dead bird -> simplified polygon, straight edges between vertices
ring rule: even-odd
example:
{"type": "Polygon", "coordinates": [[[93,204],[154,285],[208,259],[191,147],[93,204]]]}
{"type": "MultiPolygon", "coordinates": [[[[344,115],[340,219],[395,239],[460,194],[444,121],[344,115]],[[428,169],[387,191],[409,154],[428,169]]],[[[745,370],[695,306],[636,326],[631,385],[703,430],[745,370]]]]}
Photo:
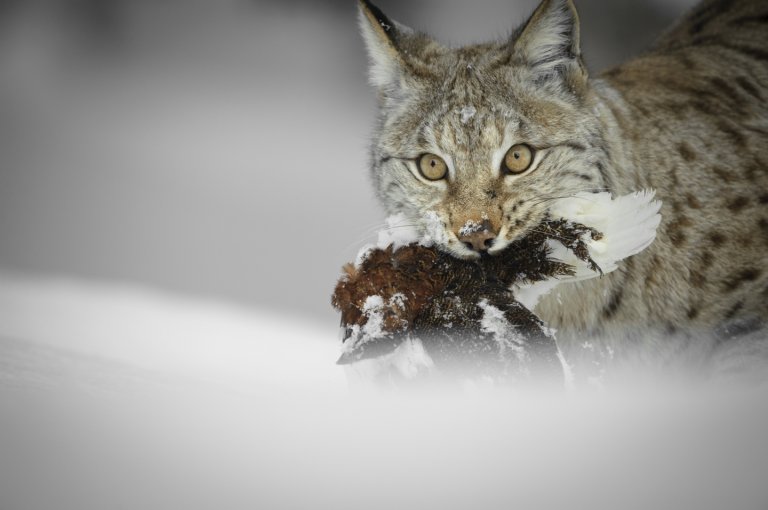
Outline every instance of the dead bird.
{"type": "MultiPolygon", "coordinates": [[[[398,214],[387,219],[387,227],[379,232],[377,245],[362,249],[355,263],[347,265],[332,297],[332,304],[341,312],[344,335],[340,363],[346,365],[348,377],[364,384],[392,378],[422,380],[421,374],[448,374],[448,378],[507,380],[534,379],[540,374],[562,378],[570,371],[569,361],[563,357],[552,332],[535,313],[539,299],[561,285],[601,276],[617,269],[623,260],[645,250],[653,241],[661,219],[659,212],[661,205],[650,189],[615,197],[607,192],[583,192],[553,200],[543,221],[521,238],[513,239],[507,248],[491,256],[458,259],[437,249],[441,228],[416,229],[414,219],[398,214]]],[[[563,308],[575,305],[564,301],[563,308]]]]}
{"type": "Polygon", "coordinates": [[[517,301],[510,288],[513,284],[527,285],[553,278],[574,276],[576,270],[572,265],[553,259],[549,240],[557,240],[593,271],[600,273],[601,269],[591,257],[585,241],[602,239],[601,233],[589,227],[562,219],[548,219],[528,235],[517,241],[497,256],[468,260],[457,259],[431,246],[412,243],[395,249],[393,245],[369,251],[358,265],[347,264],[332,296],[332,304],[341,314],[345,348],[337,363],[346,364],[389,355],[402,346],[413,348],[410,342],[418,342],[418,349],[423,348],[429,360],[438,370],[464,376],[471,375],[527,377],[558,374],[562,380],[562,368],[554,335],[533,312],[517,301]]]}

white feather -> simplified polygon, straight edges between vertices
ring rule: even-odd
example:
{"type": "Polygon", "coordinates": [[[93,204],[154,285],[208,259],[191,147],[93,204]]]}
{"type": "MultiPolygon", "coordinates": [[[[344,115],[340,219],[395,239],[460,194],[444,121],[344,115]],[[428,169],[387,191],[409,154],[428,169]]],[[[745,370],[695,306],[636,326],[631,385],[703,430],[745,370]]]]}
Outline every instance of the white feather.
{"type": "MultiPolygon", "coordinates": [[[[591,257],[606,275],[615,270],[621,260],[641,252],[653,242],[661,217],[659,213],[661,202],[653,199],[656,192],[650,190],[645,190],[614,198],[608,192],[594,193],[583,192],[570,197],[555,201],[549,211],[552,218],[557,219],[561,218],[590,227],[603,234],[602,239],[596,240],[588,236],[584,239],[591,257]]],[[[531,284],[515,285],[512,289],[518,301],[530,309],[534,308],[541,297],[563,282],[589,279],[600,275],[579,259],[568,249],[558,241],[552,240],[548,243],[552,251],[550,258],[569,264],[575,268],[575,275],[553,278],[531,284]]]]}

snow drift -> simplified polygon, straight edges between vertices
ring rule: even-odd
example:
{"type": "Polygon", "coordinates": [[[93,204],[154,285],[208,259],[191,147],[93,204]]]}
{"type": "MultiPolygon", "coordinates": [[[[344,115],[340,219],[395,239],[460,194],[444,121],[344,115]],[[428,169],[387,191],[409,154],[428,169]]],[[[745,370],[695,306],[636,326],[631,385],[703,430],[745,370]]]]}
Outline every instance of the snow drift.
{"type": "Polygon", "coordinates": [[[113,285],[22,278],[0,275],[0,508],[12,510],[130,508],[156,509],[319,508],[349,509],[406,508],[759,508],[768,501],[764,477],[768,463],[768,444],[762,439],[768,426],[765,389],[664,386],[663,391],[615,390],[575,394],[501,391],[469,386],[459,393],[351,394],[335,361],[338,345],[334,327],[321,327],[290,317],[269,317],[262,311],[113,285]]]}

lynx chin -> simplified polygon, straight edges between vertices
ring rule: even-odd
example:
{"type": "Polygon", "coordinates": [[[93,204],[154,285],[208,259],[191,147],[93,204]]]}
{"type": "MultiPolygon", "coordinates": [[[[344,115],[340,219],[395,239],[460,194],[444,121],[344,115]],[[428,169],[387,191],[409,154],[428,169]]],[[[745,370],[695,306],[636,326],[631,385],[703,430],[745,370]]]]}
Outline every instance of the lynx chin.
{"type": "Polygon", "coordinates": [[[653,356],[649,364],[658,367],[672,360],[709,373],[730,373],[768,354],[764,324],[768,315],[768,101],[768,3],[756,0],[706,1],[694,8],[641,57],[591,78],[581,56],[578,15],[572,0],[544,0],[523,24],[504,40],[456,48],[448,47],[387,17],[380,9],[365,0],[359,3],[359,22],[370,62],[370,81],[378,93],[379,109],[371,152],[371,168],[376,190],[388,213],[403,215],[422,229],[432,229],[441,249],[462,259],[496,255],[541,222],[553,200],[586,192],[609,192],[615,196],[652,188],[663,203],[657,239],[647,251],[623,262],[619,269],[601,278],[561,285],[537,304],[536,313],[558,331],[560,345],[577,367],[586,350],[593,365],[596,352],[615,360],[653,356]]]}

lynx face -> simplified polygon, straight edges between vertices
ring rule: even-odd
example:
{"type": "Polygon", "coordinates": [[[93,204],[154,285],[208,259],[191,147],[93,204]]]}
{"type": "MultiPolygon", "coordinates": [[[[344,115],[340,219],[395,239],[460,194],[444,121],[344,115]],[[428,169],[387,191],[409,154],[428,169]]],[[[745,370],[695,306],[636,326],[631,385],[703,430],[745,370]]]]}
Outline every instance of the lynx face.
{"type": "Polygon", "coordinates": [[[607,159],[579,51],[577,14],[569,0],[545,0],[522,28],[507,41],[450,49],[385,17],[379,9],[367,2],[361,3],[361,27],[371,61],[370,79],[379,92],[380,115],[372,151],[373,174],[379,195],[390,214],[403,213],[435,240],[441,248],[460,258],[479,257],[481,253],[495,254],[543,220],[550,200],[586,190],[600,191],[609,186],[604,170],[607,159]]]}

